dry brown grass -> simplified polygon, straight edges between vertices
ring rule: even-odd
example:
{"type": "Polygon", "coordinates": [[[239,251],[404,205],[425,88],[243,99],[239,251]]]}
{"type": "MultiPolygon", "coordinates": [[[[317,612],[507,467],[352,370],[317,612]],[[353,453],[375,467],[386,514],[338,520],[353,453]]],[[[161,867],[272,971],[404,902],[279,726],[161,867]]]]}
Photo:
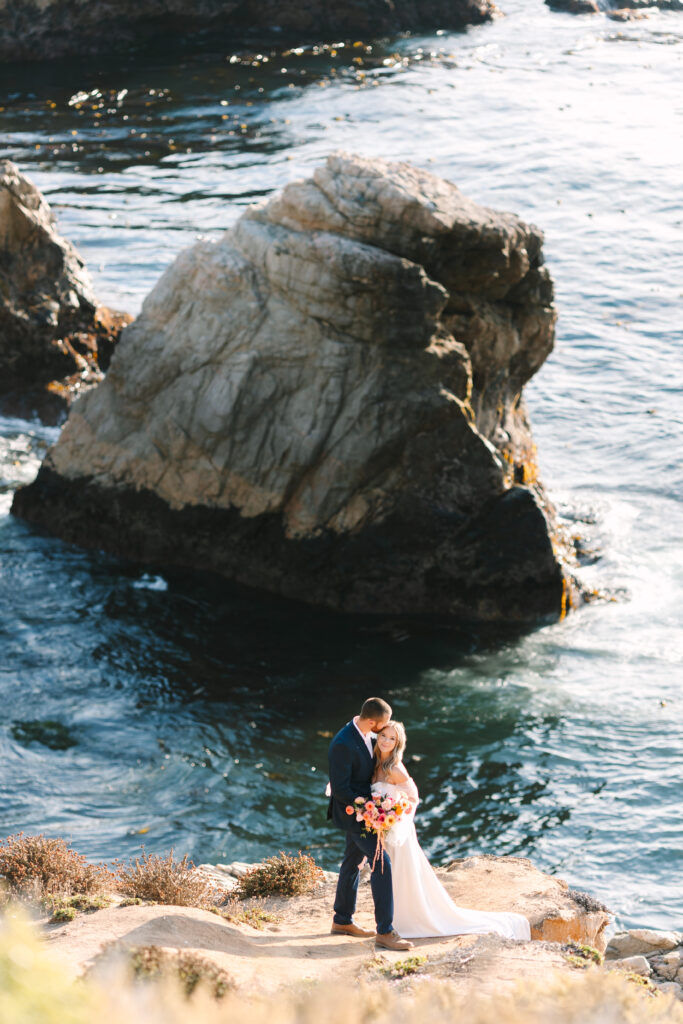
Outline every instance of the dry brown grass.
{"type": "Polygon", "coordinates": [[[141,856],[133,859],[127,864],[116,862],[116,885],[119,891],[126,896],[163,904],[198,907],[208,909],[227,895],[224,891],[218,890],[195,872],[195,867],[186,854],[180,861],[175,860],[173,848],[165,857],[145,853],[143,848],[141,856]]]}
{"type": "Polygon", "coordinates": [[[182,982],[174,972],[143,985],[131,983],[130,972],[122,971],[99,982],[93,977],[72,984],[59,963],[51,957],[13,907],[0,917],[0,1019],[3,1024],[321,1024],[458,1024],[683,1024],[683,1005],[660,995],[654,995],[611,972],[593,966],[586,971],[567,974],[549,974],[534,982],[527,979],[516,988],[505,987],[484,996],[476,990],[465,994],[445,982],[435,982],[421,971],[417,983],[408,979],[339,986],[325,984],[278,991],[274,996],[256,996],[249,991],[228,992],[219,1003],[209,985],[196,984],[189,1000],[182,982]]]}
{"type": "Polygon", "coordinates": [[[261,865],[253,868],[240,879],[234,892],[241,899],[276,895],[287,896],[301,895],[313,891],[324,878],[322,870],[310,856],[299,851],[295,857],[281,851],[278,855],[267,858],[261,865]]]}
{"type": "Polygon", "coordinates": [[[9,892],[29,898],[39,898],[100,892],[112,885],[113,877],[105,866],[89,864],[85,857],[72,849],[64,839],[19,833],[10,836],[0,842],[0,874],[5,880],[9,892]]]}

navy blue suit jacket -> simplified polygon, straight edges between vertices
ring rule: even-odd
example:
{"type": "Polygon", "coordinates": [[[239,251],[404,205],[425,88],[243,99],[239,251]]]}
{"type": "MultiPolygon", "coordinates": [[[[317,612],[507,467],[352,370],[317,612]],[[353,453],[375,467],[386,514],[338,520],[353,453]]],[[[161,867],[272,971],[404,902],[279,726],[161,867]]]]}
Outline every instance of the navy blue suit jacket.
{"type": "Polygon", "coordinates": [[[348,815],[345,810],[348,805],[353,805],[355,798],[361,796],[368,800],[371,794],[371,780],[374,769],[374,759],[369,753],[362,737],[352,721],[338,732],[331,742],[328,753],[331,794],[327,817],[337,826],[347,831],[360,833],[363,825],[356,821],[355,815],[348,815]]]}

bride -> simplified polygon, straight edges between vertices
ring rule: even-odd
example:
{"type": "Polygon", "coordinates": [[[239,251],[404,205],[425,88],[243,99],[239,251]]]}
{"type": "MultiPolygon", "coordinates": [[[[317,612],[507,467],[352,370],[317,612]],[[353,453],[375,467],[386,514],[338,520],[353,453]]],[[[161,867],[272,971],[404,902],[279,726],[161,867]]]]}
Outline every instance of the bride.
{"type": "Polygon", "coordinates": [[[402,722],[391,721],[377,733],[372,793],[383,796],[404,793],[411,802],[411,810],[386,835],[386,846],[391,859],[394,905],[394,926],[400,935],[411,938],[461,934],[493,932],[505,937],[530,940],[530,927],[526,918],[518,913],[478,911],[457,907],[440,882],[418,842],[414,822],[414,815],[419,799],[417,788],[404,766],[402,760],[406,745],[406,733],[402,722]]]}

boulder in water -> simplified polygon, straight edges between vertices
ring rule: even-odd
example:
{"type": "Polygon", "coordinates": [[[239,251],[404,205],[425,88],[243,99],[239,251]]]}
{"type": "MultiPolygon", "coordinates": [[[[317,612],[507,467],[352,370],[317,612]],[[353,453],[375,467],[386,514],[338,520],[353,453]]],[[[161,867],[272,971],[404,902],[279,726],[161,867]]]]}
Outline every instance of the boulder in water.
{"type": "Polygon", "coordinates": [[[121,329],[131,318],[98,305],[87,270],[73,246],[58,234],[53,213],[40,191],[11,161],[0,161],[0,401],[4,410],[27,414],[35,409],[50,419],[59,418],[74,396],[100,380],[121,329]]]}
{"type": "Polygon", "coordinates": [[[572,581],[563,566],[561,540],[553,510],[539,480],[522,390],[552,349],[555,319],[551,282],[542,260],[540,232],[512,215],[477,206],[453,185],[412,166],[335,154],[309,180],[291,183],[280,195],[248,210],[217,244],[204,241],[181,253],[150,293],[137,320],[125,330],[104,382],[77,403],[34,483],[16,493],[13,511],[69,540],[114,551],[133,559],[209,570],[266,591],[347,612],[422,615],[527,625],[562,615],[572,600],[572,581]]]}

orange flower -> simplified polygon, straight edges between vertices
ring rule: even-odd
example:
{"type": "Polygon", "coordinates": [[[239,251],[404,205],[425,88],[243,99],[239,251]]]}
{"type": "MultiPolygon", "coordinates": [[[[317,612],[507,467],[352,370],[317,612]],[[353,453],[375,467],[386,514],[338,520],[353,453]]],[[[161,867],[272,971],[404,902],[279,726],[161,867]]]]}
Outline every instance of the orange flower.
{"type": "Polygon", "coordinates": [[[345,809],[347,814],[352,816],[355,812],[354,806],[348,805],[345,809]]]}

